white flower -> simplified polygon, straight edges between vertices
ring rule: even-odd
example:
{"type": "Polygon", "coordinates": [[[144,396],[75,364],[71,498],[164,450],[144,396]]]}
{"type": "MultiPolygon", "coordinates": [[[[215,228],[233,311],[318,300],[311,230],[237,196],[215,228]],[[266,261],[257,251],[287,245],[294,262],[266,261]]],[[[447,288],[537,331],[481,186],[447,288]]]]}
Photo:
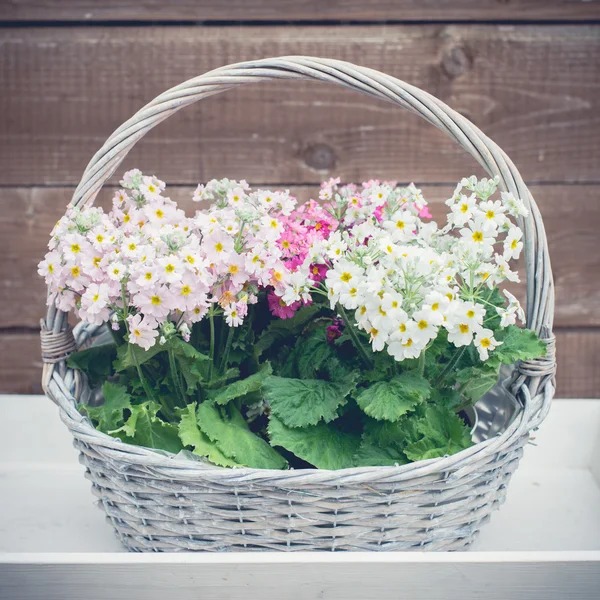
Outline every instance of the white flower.
{"type": "Polygon", "coordinates": [[[518,259],[524,244],[521,241],[523,234],[520,228],[513,226],[510,229],[504,241],[504,256],[505,260],[518,259]]]}
{"type": "Polygon", "coordinates": [[[233,303],[228,306],[224,308],[224,312],[226,320],[227,325],[230,327],[237,327],[243,323],[243,316],[241,316],[238,308],[237,303],[233,303]]]}
{"type": "Polygon", "coordinates": [[[461,194],[457,202],[452,205],[452,223],[459,226],[467,223],[471,219],[472,219],[477,209],[477,200],[475,194],[468,196],[461,194]]]}
{"type": "Polygon", "coordinates": [[[514,197],[511,193],[507,192],[501,192],[501,199],[507,210],[513,217],[526,216],[529,214],[527,209],[523,201],[519,199],[514,197]]]}
{"type": "Polygon", "coordinates": [[[503,226],[506,221],[506,218],[504,214],[505,209],[500,201],[492,201],[488,200],[483,202],[479,205],[484,231],[488,232],[493,232],[497,229],[503,226]]]}
{"type": "Polygon", "coordinates": [[[488,360],[489,356],[489,352],[494,350],[498,346],[502,344],[502,342],[496,340],[493,336],[493,331],[489,329],[483,328],[476,332],[474,344],[478,351],[481,360],[484,361],[488,360]]]}

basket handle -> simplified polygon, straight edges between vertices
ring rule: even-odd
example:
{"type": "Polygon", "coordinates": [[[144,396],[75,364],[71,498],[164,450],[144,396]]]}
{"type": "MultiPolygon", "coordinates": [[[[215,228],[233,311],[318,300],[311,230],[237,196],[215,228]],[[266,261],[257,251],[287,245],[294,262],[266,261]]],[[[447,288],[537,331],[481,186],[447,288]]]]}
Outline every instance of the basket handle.
{"type": "MultiPolygon", "coordinates": [[[[430,94],[400,80],[375,70],[338,60],[301,56],[289,56],[242,62],[222,67],[191,79],[159,95],[116,130],[93,157],[86,168],[69,206],[91,205],[102,186],[111,176],[137,141],[158,124],[182,108],[204,98],[247,83],[280,79],[314,80],[337,84],[399,105],[420,116],[446,133],[469,152],[491,177],[499,176],[502,189],[507,190],[525,202],[530,214],[523,219],[524,231],[524,251],[527,275],[527,325],[548,341],[550,351],[553,342],[552,329],[554,306],[553,282],[545,232],[538,208],[516,167],[500,148],[467,119],[430,94]]],[[[551,379],[554,371],[554,358],[549,356],[547,360],[530,365],[520,373],[525,373],[528,380],[551,379]]],[[[66,321],[59,311],[50,309],[44,328],[57,333],[63,330],[66,321]]]]}

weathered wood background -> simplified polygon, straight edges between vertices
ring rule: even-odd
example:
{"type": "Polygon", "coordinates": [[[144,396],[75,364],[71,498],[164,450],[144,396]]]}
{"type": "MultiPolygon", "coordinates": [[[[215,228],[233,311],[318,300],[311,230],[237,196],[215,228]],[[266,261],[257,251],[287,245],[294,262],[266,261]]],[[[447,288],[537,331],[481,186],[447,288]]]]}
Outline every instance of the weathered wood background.
{"type": "MultiPolygon", "coordinates": [[[[558,395],[565,397],[598,397],[600,384],[600,2],[596,0],[336,0],[248,0],[93,1],[89,0],[2,0],[0,8],[0,392],[40,392],[38,325],[44,310],[44,285],[35,273],[51,228],[61,214],[88,160],[117,126],[161,91],[195,75],[230,62],[277,55],[305,54],[339,58],[382,70],[433,93],[468,117],[503,147],[519,167],[540,206],[547,228],[557,291],[558,395]]],[[[418,182],[440,216],[444,201],[460,177],[481,172],[467,155],[431,126],[395,107],[331,86],[300,82],[249,86],[207,100],[174,116],[150,134],[132,151],[122,168],[136,167],[165,179],[173,188],[171,196],[184,199],[196,183],[215,177],[247,178],[252,184],[292,187],[303,200],[315,192],[320,181],[331,176],[358,182],[374,177],[418,182]]]]}

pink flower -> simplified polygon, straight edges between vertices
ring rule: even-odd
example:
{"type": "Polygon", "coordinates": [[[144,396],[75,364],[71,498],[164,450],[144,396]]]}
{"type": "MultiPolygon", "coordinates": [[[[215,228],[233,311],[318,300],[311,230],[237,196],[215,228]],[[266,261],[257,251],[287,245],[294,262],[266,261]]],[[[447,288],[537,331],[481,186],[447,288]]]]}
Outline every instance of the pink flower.
{"type": "Polygon", "coordinates": [[[418,210],[418,216],[421,218],[432,218],[432,216],[427,206],[424,206],[418,210]]]}
{"type": "Polygon", "coordinates": [[[129,330],[128,342],[136,344],[147,350],[153,346],[158,333],[156,326],[156,322],[148,319],[139,314],[134,316],[130,315],[127,319],[129,330]]]}
{"type": "Polygon", "coordinates": [[[327,265],[321,264],[311,264],[309,271],[309,275],[312,280],[316,282],[319,282],[325,279],[328,269],[327,265]]]}
{"type": "Polygon", "coordinates": [[[267,297],[269,309],[273,315],[283,319],[292,318],[297,309],[301,307],[301,302],[297,301],[288,306],[280,297],[271,292],[267,297]]]}

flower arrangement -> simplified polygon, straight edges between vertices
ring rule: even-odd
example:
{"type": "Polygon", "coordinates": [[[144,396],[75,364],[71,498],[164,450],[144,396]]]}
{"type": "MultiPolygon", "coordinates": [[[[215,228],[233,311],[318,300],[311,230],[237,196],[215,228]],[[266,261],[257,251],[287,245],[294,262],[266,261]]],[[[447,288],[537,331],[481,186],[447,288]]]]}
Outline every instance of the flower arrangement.
{"type": "Polygon", "coordinates": [[[189,455],[221,466],[266,468],[313,467],[328,469],[399,464],[452,454],[473,444],[464,411],[496,384],[500,365],[543,356],[545,349],[534,332],[515,325],[525,317],[517,299],[500,285],[505,281],[519,281],[509,262],[518,258],[523,246],[519,218],[527,214],[524,202],[505,192],[496,197],[498,180],[463,178],[446,204],[451,208],[445,226],[435,224],[419,188],[372,180],[357,187],[332,179],[322,184],[318,200],[299,206],[288,191],[252,190],[245,181],[215,180],[197,187],[193,199],[211,204],[190,217],[165,195],[165,183],[134,170],[125,174],[108,215],[101,208],[70,209],[53,230],[48,253],[38,268],[50,288],[49,302],[94,324],[108,324],[114,342],[90,347],[69,356],[68,365],[85,373],[91,387],[102,389],[103,403],[81,406],[98,429],[127,443],[189,455]]]}

